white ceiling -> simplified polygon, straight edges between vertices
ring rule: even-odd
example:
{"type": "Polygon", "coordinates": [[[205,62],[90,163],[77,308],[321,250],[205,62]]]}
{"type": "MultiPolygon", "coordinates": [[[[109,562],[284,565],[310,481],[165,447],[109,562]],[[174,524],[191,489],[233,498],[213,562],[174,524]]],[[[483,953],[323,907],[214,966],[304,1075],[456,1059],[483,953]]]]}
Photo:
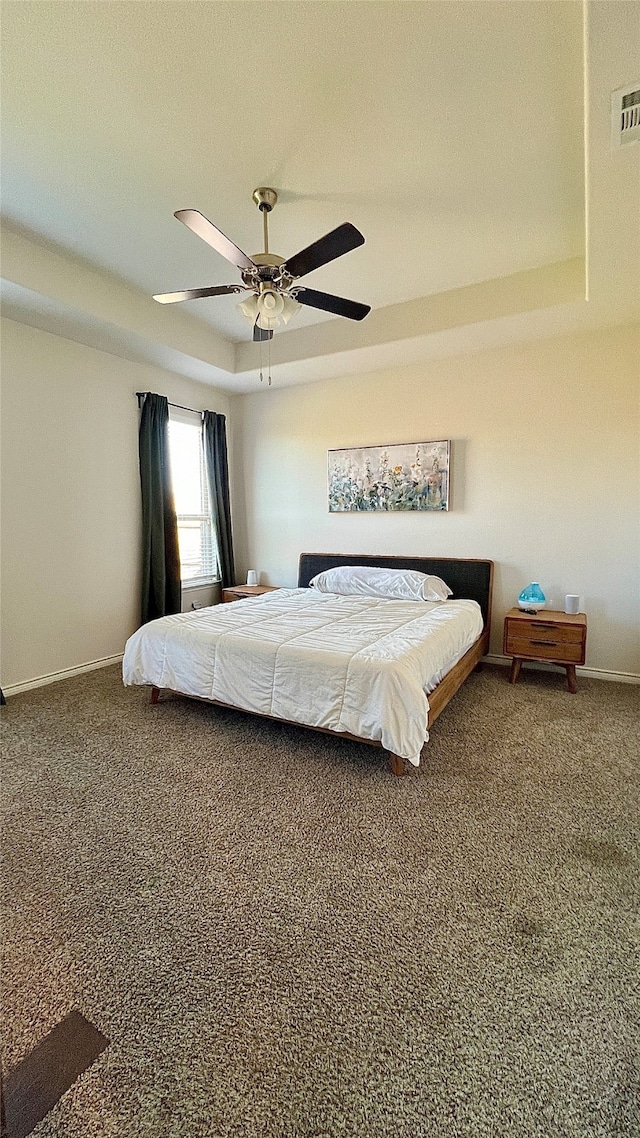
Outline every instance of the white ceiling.
{"type": "MultiPolygon", "coordinates": [[[[45,326],[87,341],[92,323],[124,355],[158,344],[195,362],[174,368],[236,391],[252,389],[258,350],[233,296],[147,310],[151,293],[238,281],[237,270],[172,218],[176,208],[198,208],[250,255],[262,249],[262,219],[250,198],[255,185],[272,185],[281,198],[270,220],[270,248],[287,257],[347,219],[365,234],[367,244],[310,275],[305,284],[372,304],[374,311],[361,326],[305,308],[273,342],[273,356],[291,383],[326,374],[328,357],[351,371],[365,349],[375,366],[375,348],[424,339],[447,328],[477,325],[469,288],[486,282],[488,297],[504,277],[526,282],[542,269],[585,257],[585,61],[600,116],[608,114],[608,85],[628,81],[628,32],[618,44],[615,21],[634,24],[640,4],[604,0],[594,6],[596,48],[583,36],[584,6],[577,0],[452,0],[336,2],[249,0],[156,3],[14,2],[3,2],[2,89],[2,214],[8,233],[6,314],[45,326]],[[459,304],[460,313],[443,322],[440,294],[459,304]]],[[[624,193],[631,194],[637,166],[623,155],[624,193]]],[[[537,307],[531,297],[522,307],[514,290],[513,317],[537,307]]],[[[575,285],[560,299],[578,303],[575,285]]]]}

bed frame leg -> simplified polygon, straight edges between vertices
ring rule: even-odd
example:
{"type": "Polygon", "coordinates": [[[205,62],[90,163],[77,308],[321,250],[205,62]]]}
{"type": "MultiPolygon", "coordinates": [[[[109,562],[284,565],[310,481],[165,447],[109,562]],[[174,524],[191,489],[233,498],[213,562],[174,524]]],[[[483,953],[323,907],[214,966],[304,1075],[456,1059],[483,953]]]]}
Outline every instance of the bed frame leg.
{"type": "Polygon", "coordinates": [[[405,760],[401,757],[393,753],[390,753],[390,757],[391,769],[394,775],[400,777],[404,776],[406,772],[405,767],[405,760]]]}
{"type": "Polygon", "coordinates": [[[150,701],[153,706],[159,702],[160,693],[160,689],[156,687],[152,687],[151,691],[150,701]]]}

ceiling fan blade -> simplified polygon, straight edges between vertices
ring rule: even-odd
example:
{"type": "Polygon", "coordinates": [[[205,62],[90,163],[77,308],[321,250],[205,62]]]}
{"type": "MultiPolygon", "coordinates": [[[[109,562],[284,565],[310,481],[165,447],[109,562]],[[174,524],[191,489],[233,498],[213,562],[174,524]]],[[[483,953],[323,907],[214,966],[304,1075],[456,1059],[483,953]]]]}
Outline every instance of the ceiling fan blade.
{"type": "Polygon", "coordinates": [[[253,342],[269,341],[273,336],[273,330],[269,329],[270,330],[263,329],[256,323],[253,327],[253,342]]]}
{"type": "Polygon", "coordinates": [[[339,226],[288,260],[281,268],[284,273],[293,278],[298,278],[337,258],[363,244],[365,239],[356,227],[347,222],[339,226]]]}
{"type": "Polygon", "coordinates": [[[307,288],[296,288],[295,293],[295,298],[299,303],[317,308],[350,319],[358,321],[364,319],[371,310],[370,306],[341,297],[307,288]]]}
{"type": "Polygon", "coordinates": [[[228,285],[226,286],[218,286],[185,290],[171,293],[154,295],[153,299],[160,303],[173,303],[187,300],[234,293],[238,293],[242,291],[246,291],[242,285],[228,285]]]}
{"type": "Polygon", "coordinates": [[[248,270],[255,267],[254,262],[203,215],[198,211],[193,209],[177,210],[174,216],[229,261],[241,270],[248,270]]]}

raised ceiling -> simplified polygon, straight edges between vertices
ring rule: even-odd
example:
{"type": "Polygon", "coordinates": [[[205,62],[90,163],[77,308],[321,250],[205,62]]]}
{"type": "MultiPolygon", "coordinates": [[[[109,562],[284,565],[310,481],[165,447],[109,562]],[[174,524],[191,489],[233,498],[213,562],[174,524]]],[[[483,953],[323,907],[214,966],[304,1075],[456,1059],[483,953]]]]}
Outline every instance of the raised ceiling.
{"type": "Polygon", "coordinates": [[[172,218],[177,208],[198,208],[249,254],[262,249],[262,220],[250,198],[254,186],[275,186],[281,198],[270,220],[270,248],[286,257],[347,219],[367,237],[365,246],[313,273],[304,283],[371,304],[374,310],[361,328],[306,308],[273,341],[273,353],[291,382],[327,373],[313,362],[333,356],[346,371],[395,341],[410,341],[474,319],[473,288],[511,278],[524,283],[549,266],[572,279],[564,300],[576,301],[585,247],[584,70],[583,4],[569,0],[418,2],[258,2],[84,3],[30,0],[3,4],[2,211],[8,230],[10,266],[35,242],[48,280],[74,271],[103,296],[83,306],[64,288],[46,288],[32,270],[8,275],[7,313],[47,326],[86,340],[92,324],[126,355],[161,343],[169,352],[167,366],[242,391],[258,360],[249,325],[236,311],[237,296],[195,301],[151,315],[143,307],[153,292],[237,282],[238,272],[172,218]],[[441,294],[462,304],[460,317],[433,317],[441,294]],[[129,316],[117,320],[118,295],[129,316]]]}

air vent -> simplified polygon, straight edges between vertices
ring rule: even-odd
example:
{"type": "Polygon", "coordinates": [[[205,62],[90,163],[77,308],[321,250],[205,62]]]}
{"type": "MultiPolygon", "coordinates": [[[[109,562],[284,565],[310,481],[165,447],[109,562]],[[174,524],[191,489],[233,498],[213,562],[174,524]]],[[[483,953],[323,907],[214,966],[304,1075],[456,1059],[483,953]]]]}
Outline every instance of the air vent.
{"type": "Polygon", "coordinates": [[[612,149],[640,140],[640,80],[630,85],[612,92],[611,106],[612,110],[612,149]]]}

